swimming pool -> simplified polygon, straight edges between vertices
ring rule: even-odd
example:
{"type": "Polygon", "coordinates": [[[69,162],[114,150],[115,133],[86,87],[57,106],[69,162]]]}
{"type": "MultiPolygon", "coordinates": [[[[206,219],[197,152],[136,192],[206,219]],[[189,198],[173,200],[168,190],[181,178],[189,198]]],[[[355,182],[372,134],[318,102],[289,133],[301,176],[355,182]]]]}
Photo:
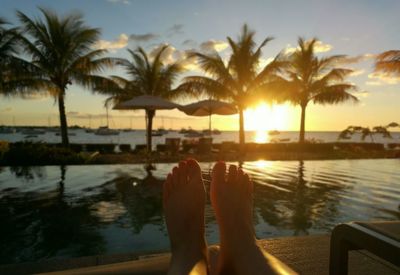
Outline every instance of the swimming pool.
{"type": "MultiPolygon", "coordinates": [[[[7,264],[53,258],[66,258],[93,255],[132,252],[145,253],[168,250],[169,244],[167,231],[164,223],[161,200],[161,185],[166,175],[174,164],[156,164],[157,169],[149,175],[141,165],[52,166],[30,167],[0,167],[0,264],[7,264]]],[[[291,161],[266,161],[244,162],[243,167],[255,182],[255,206],[254,220],[258,238],[328,233],[337,223],[355,220],[400,220],[400,160],[390,159],[376,160],[291,161]]],[[[206,206],[206,233],[209,243],[218,243],[218,231],[213,211],[208,202],[206,206]]],[[[212,163],[201,163],[206,185],[209,186],[209,172],[212,167],[212,163]]]]}

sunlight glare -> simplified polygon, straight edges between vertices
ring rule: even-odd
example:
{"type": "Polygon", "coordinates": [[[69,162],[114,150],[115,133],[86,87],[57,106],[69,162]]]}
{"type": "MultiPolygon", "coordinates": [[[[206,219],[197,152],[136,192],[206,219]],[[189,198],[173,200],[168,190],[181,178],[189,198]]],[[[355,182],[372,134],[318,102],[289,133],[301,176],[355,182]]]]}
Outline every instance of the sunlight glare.
{"type": "Polygon", "coordinates": [[[289,105],[276,105],[270,106],[265,103],[261,103],[254,108],[247,109],[245,112],[245,124],[246,130],[255,131],[259,132],[260,140],[262,136],[261,131],[280,130],[284,130],[288,128],[289,120],[289,105]]]}
{"type": "Polygon", "coordinates": [[[269,141],[269,135],[268,135],[266,130],[257,130],[255,133],[254,137],[253,138],[254,142],[259,143],[265,143],[269,141]]]}
{"type": "Polygon", "coordinates": [[[254,164],[257,168],[262,169],[269,168],[273,167],[273,162],[271,161],[263,160],[259,160],[255,162],[254,163],[254,164]]]}

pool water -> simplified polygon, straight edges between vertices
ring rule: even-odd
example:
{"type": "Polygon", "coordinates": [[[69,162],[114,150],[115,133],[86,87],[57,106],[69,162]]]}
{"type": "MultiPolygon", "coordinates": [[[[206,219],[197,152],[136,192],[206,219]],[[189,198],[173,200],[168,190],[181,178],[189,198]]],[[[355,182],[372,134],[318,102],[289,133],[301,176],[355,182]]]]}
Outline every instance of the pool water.
{"type": "MultiPolygon", "coordinates": [[[[148,174],[142,165],[51,166],[29,167],[0,167],[0,264],[8,264],[54,258],[68,258],[92,255],[122,253],[148,253],[168,250],[169,244],[167,232],[164,222],[161,199],[161,186],[167,174],[172,168],[174,164],[158,164],[152,174],[148,174]]],[[[400,220],[400,160],[390,159],[376,160],[293,161],[266,161],[244,162],[243,168],[255,182],[254,222],[258,238],[329,233],[336,224],[356,220],[400,220]]],[[[206,236],[209,243],[218,243],[218,230],[213,211],[208,201],[206,208],[206,236]]],[[[209,174],[213,163],[201,163],[204,178],[208,190],[210,181],[209,174]]]]}

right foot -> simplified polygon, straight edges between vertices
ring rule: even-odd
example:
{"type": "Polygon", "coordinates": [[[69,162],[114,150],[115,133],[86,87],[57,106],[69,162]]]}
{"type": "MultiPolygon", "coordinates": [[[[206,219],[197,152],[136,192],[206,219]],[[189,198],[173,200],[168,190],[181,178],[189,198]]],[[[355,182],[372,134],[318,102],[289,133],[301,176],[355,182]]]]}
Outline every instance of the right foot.
{"type": "Polygon", "coordinates": [[[220,230],[220,253],[218,258],[217,269],[217,274],[293,274],[293,272],[277,259],[264,251],[257,244],[252,220],[253,216],[253,184],[248,177],[249,176],[232,164],[229,168],[228,176],[226,173],[226,166],[224,162],[219,162],[214,166],[212,174],[211,191],[210,197],[212,205],[215,210],[217,222],[220,230]]]}
{"type": "Polygon", "coordinates": [[[221,246],[227,247],[230,250],[235,248],[234,246],[241,243],[245,239],[247,243],[255,243],[255,237],[252,220],[253,204],[253,185],[248,176],[242,170],[233,165],[230,166],[228,174],[226,176],[226,166],[224,162],[217,162],[214,167],[212,174],[211,191],[210,195],[212,205],[215,211],[217,220],[220,230],[220,236],[221,246]]]}

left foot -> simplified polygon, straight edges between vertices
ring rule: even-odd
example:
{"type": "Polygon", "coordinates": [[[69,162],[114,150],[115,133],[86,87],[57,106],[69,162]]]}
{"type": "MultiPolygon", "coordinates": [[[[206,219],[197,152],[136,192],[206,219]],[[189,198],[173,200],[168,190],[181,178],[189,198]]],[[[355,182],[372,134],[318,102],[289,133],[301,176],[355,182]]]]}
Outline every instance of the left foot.
{"type": "Polygon", "coordinates": [[[169,272],[169,274],[207,274],[208,269],[207,262],[207,247],[204,234],[205,229],[204,220],[204,211],[206,195],[199,164],[195,160],[191,159],[186,161],[181,161],[178,166],[173,168],[172,173],[168,174],[164,187],[163,194],[163,202],[166,222],[171,244],[172,257],[169,272]]]}

